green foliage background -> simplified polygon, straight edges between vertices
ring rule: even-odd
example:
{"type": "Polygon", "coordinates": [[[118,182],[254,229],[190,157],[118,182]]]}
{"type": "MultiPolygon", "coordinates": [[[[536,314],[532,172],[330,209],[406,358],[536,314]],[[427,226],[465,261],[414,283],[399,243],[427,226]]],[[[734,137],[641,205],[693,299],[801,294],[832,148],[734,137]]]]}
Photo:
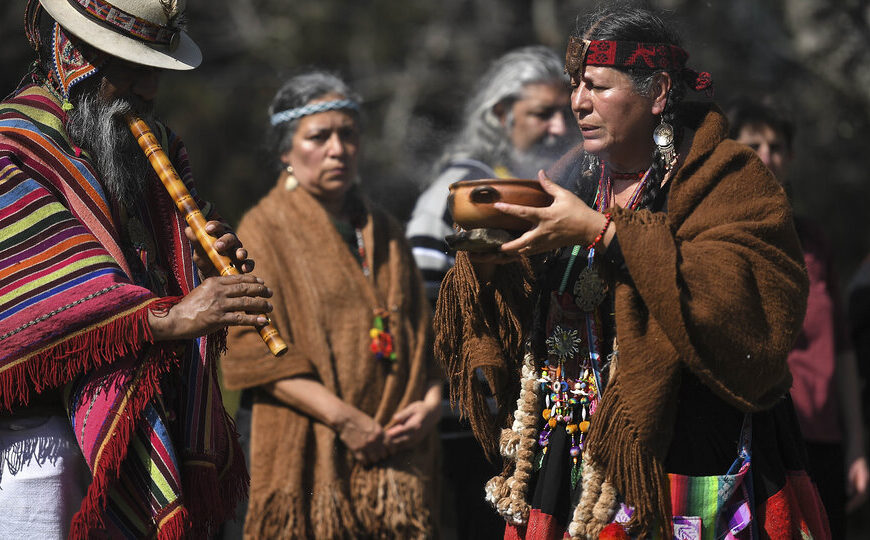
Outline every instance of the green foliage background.
{"type": "MultiPolygon", "coordinates": [[[[285,76],[313,65],[340,72],[364,97],[365,123],[363,181],[368,192],[401,219],[406,219],[420,190],[431,176],[431,164],[458,122],[461,108],[475,81],[492,59],[516,46],[543,42],[561,53],[576,15],[590,10],[596,3],[578,0],[188,0],[189,32],[202,48],[205,60],[194,72],[165,74],[158,109],[188,145],[200,189],[233,223],[275,182],[275,170],[262,148],[267,104],[285,76]]],[[[796,157],[792,172],[795,205],[800,212],[817,217],[833,241],[842,275],[847,277],[870,248],[867,205],[870,200],[868,137],[870,130],[870,41],[867,0],[657,0],[647,4],[667,10],[683,31],[692,68],[713,72],[717,99],[721,104],[738,95],[773,94],[791,112],[797,124],[796,157]]],[[[32,59],[21,27],[25,0],[2,0],[0,10],[0,93],[12,92],[32,59]]]]}

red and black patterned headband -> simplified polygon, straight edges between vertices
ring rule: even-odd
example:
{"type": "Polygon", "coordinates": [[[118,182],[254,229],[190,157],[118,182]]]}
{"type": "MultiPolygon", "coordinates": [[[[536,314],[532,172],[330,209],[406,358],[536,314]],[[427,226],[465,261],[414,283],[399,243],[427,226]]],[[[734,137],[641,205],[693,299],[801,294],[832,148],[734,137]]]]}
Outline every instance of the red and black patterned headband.
{"type": "Polygon", "coordinates": [[[681,48],[670,44],[604,40],[585,40],[572,36],[569,41],[566,53],[565,70],[572,78],[579,79],[585,65],[631,68],[651,70],[676,71],[682,72],[688,85],[696,91],[712,89],[712,78],[709,72],[696,72],[684,66],[689,54],[681,48]]]}

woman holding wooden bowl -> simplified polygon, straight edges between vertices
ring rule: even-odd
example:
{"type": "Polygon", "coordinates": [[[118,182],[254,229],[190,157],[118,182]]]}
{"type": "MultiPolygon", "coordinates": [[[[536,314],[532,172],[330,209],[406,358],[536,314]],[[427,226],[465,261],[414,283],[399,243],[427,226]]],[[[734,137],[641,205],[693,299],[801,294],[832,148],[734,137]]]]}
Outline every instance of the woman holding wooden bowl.
{"type": "MultiPolygon", "coordinates": [[[[539,174],[541,188],[553,202],[521,206],[490,194],[493,209],[528,223],[493,254],[462,253],[443,283],[436,313],[436,351],[451,381],[452,396],[467,414],[482,445],[506,458],[506,471],[486,484],[486,497],[507,522],[505,538],[608,538],[689,532],[697,537],[765,531],[770,537],[827,536],[827,523],[814,487],[804,473],[803,453],[788,392],[791,380],[785,359],[803,319],[808,286],[785,192],[750,149],[727,139],[727,123],[716,105],[685,100],[686,91],[710,89],[710,75],[689,70],[678,36],[655,13],[635,8],[605,8],[571,33],[565,65],[573,84],[571,104],[584,139],[546,175],[539,174]],[[493,427],[475,377],[485,374],[505,422],[493,427]]],[[[488,228],[487,222],[470,222],[472,228],[488,228]]],[[[454,218],[461,226],[465,217],[461,209],[454,218]]]]}

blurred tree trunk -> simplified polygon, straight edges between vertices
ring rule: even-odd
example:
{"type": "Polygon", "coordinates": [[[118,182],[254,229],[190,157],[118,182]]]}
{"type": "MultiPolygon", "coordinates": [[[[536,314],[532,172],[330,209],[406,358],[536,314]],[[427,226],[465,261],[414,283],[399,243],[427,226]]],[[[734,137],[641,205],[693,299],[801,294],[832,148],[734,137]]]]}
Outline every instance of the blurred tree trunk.
{"type": "Polygon", "coordinates": [[[793,44],[799,61],[810,71],[827,81],[841,92],[863,103],[858,112],[866,116],[870,113],[870,25],[870,3],[866,0],[790,0],[784,2],[785,22],[794,37],[793,44]]]}

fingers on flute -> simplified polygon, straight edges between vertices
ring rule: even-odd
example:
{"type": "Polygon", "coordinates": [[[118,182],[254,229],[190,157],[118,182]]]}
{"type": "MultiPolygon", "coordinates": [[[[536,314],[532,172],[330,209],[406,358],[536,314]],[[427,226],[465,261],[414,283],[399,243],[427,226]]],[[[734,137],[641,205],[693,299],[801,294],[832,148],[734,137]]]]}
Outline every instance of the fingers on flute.
{"type": "Polygon", "coordinates": [[[229,285],[239,283],[256,283],[263,284],[264,282],[262,279],[256,276],[248,274],[237,274],[231,275],[221,276],[215,279],[224,284],[229,285]]]}
{"type": "Polygon", "coordinates": [[[228,223],[213,220],[207,222],[205,226],[206,232],[217,240],[227,242],[235,242],[241,247],[241,241],[236,236],[232,228],[228,223]]]}
{"type": "Polygon", "coordinates": [[[255,276],[248,274],[241,274],[239,275],[223,276],[219,278],[222,282],[222,284],[228,287],[226,295],[233,298],[248,297],[259,297],[268,298],[272,296],[273,292],[264,284],[263,280],[255,276]]]}
{"type": "Polygon", "coordinates": [[[266,314],[273,310],[273,305],[267,300],[274,294],[264,283],[262,279],[249,274],[241,274],[215,277],[210,278],[204,281],[202,287],[212,290],[213,297],[216,301],[215,306],[219,324],[226,326],[262,326],[268,323],[266,314]]]}
{"type": "Polygon", "coordinates": [[[223,321],[224,325],[229,326],[264,326],[270,321],[265,315],[248,313],[240,311],[232,312],[226,314],[223,321]]]}
{"type": "Polygon", "coordinates": [[[230,227],[227,223],[215,220],[207,221],[205,228],[208,233],[213,236],[217,237],[231,231],[230,227]]]}
{"type": "Polygon", "coordinates": [[[265,299],[272,297],[273,293],[259,278],[249,275],[230,276],[243,279],[236,283],[230,285],[227,294],[227,306],[230,325],[244,325],[263,326],[269,322],[266,314],[273,312],[273,305],[265,299]]]}
{"type": "Polygon", "coordinates": [[[243,248],[241,242],[235,234],[231,232],[226,233],[218,236],[214,244],[215,249],[220,253],[224,255],[230,255],[238,252],[239,251],[244,251],[244,256],[241,258],[247,258],[247,253],[243,248]]]}
{"type": "Polygon", "coordinates": [[[239,297],[228,297],[220,304],[223,311],[222,322],[227,325],[233,325],[261,326],[268,323],[268,319],[266,315],[273,310],[273,306],[266,299],[249,296],[243,296],[239,297]]]}
{"type": "Polygon", "coordinates": [[[254,269],[254,261],[249,259],[246,260],[242,259],[242,262],[238,266],[239,270],[243,273],[251,273],[254,269]]]}

